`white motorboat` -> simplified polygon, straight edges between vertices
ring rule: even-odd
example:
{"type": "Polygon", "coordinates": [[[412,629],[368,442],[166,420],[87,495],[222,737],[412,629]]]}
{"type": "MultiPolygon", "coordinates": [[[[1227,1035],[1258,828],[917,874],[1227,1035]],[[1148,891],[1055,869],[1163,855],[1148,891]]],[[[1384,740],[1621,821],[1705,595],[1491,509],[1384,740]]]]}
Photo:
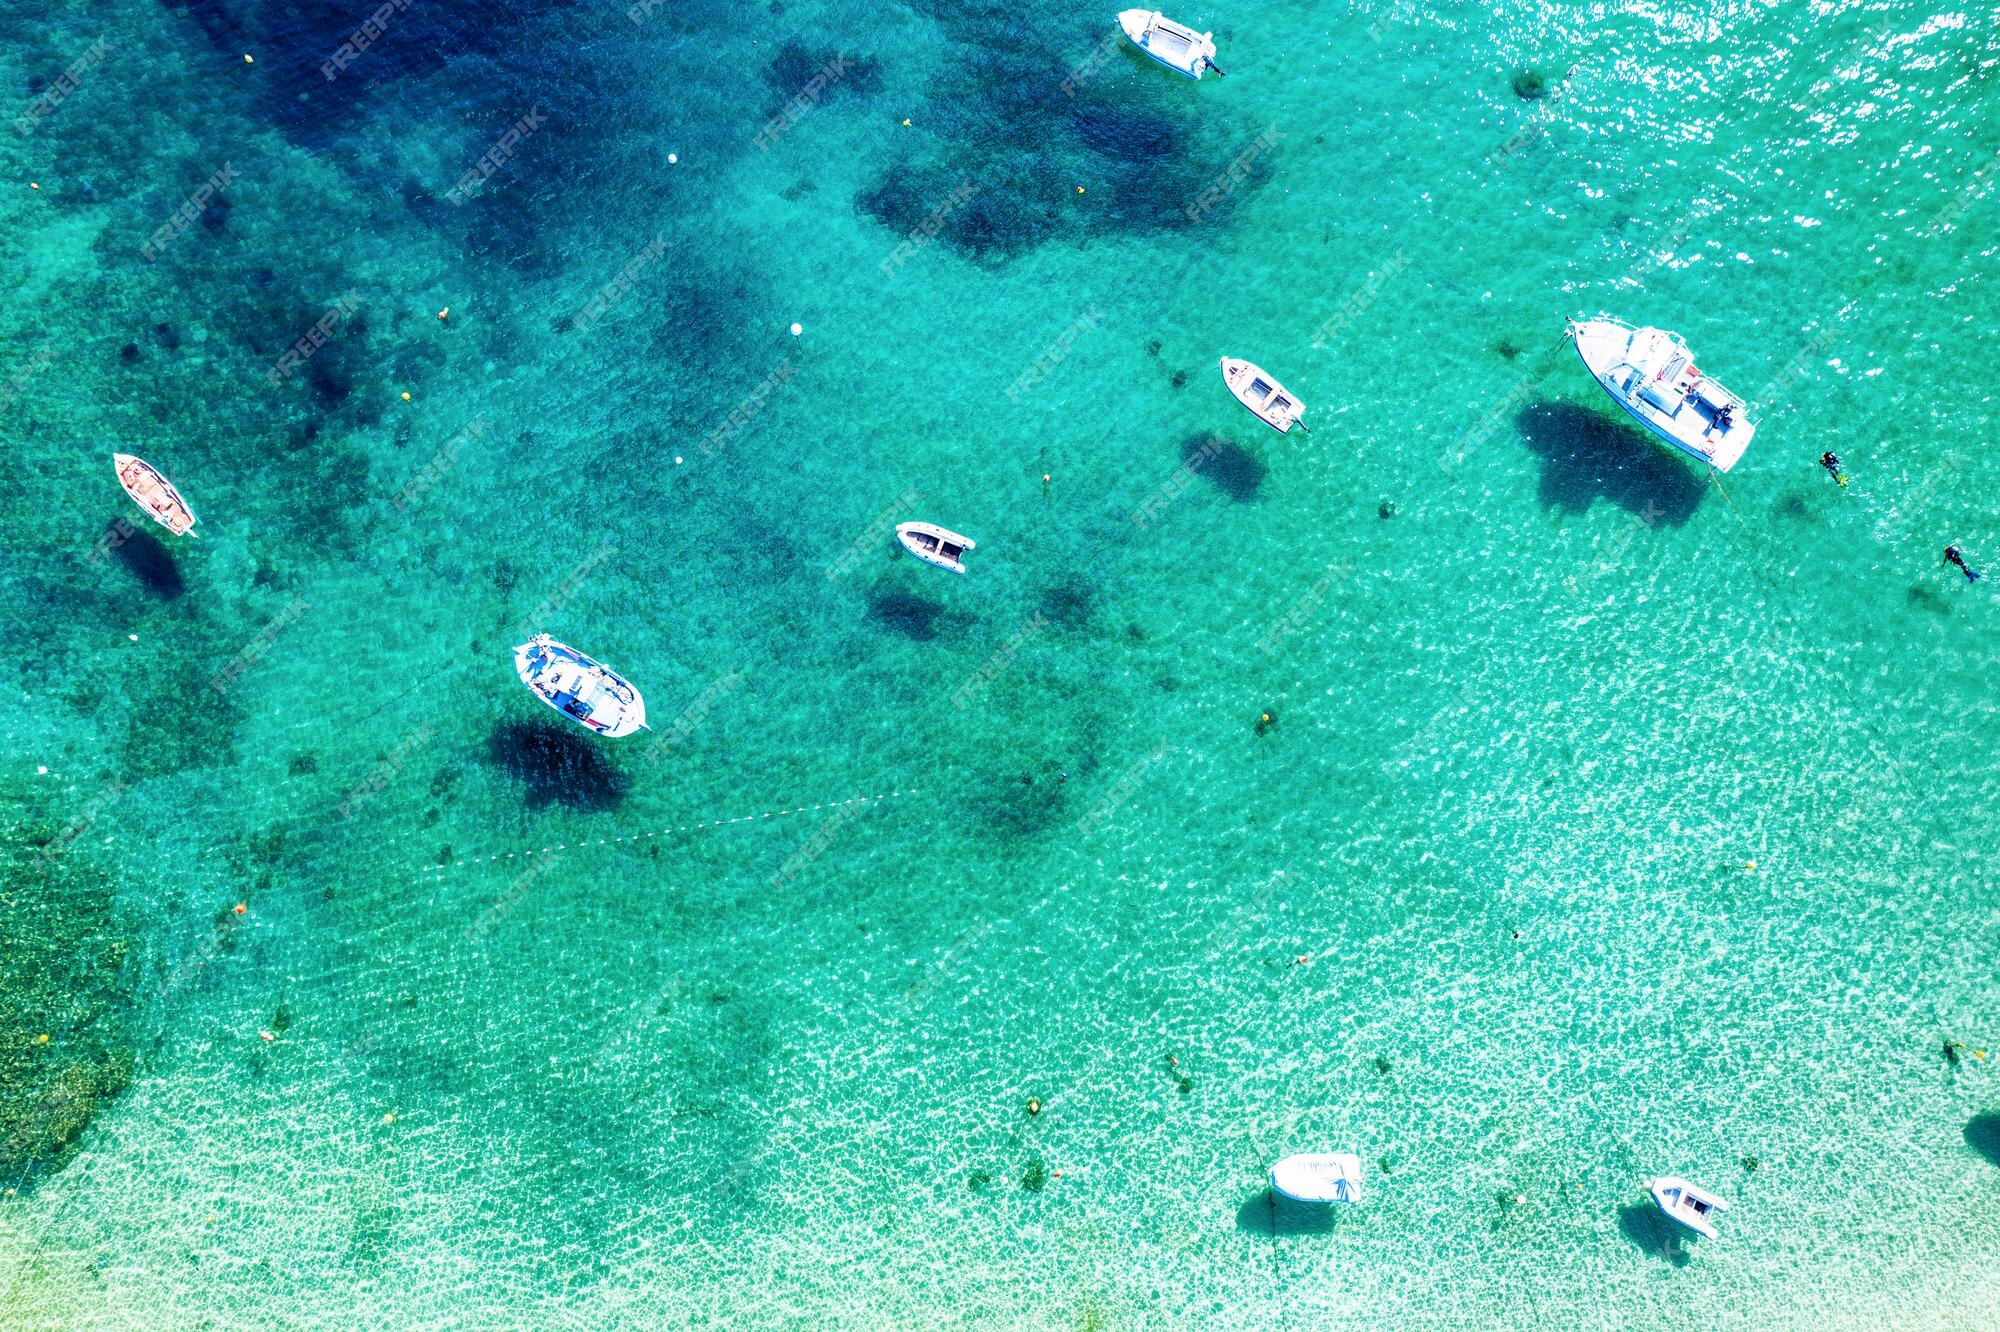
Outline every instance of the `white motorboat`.
{"type": "Polygon", "coordinates": [[[1352,1153],[1315,1153],[1290,1156],[1279,1161],[1270,1172],[1271,1187],[1277,1192],[1297,1201],[1312,1203],[1357,1203],[1361,1202],[1362,1178],[1360,1157],[1352,1153]]]}
{"type": "Polygon", "coordinates": [[[1305,429],[1302,419],[1305,406],[1272,376],[1254,364],[1237,358],[1222,357],[1220,366],[1228,388],[1243,406],[1280,433],[1288,433],[1294,423],[1305,429]]]}
{"type": "Polygon", "coordinates": [[[1609,396],[1642,425],[1671,446],[1726,473],[1739,460],[1756,432],[1741,399],[1695,367],[1688,345],[1676,333],[1652,327],[1637,328],[1611,317],[1572,322],[1568,331],[1584,363],[1609,396]]]}
{"type": "Polygon", "coordinates": [[[903,547],[920,560],[963,575],[966,570],[960,559],[964,552],[974,549],[976,543],[969,538],[930,523],[922,522],[907,522],[897,525],[896,534],[903,547]]]}
{"type": "Polygon", "coordinates": [[[126,493],[157,522],[176,535],[197,535],[192,530],[197,520],[191,509],[173,485],[154,467],[133,455],[113,453],[117,477],[126,493]]]}
{"type": "Polygon", "coordinates": [[[1649,1191],[1655,1203],[1666,1216],[1710,1239],[1719,1238],[1714,1222],[1719,1214],[1727,1210],[1727,1205],[1720,1198],[1677,1177],[1661,1177],[1649,1181],[1649,1191]]]}
{"type": "Polygon", "coordinates": [[[1143,52],[1166,67],[1198,81],[1208,69],[1214,69],[1219,76],[1225,73],[1213,62],[1216,50],[1211,33],[1199,33],[1167,18],[1161,12],[1132,9],[1119,13],[1118,19],[1122,32],[1143,52]]]}
{"type": "Polygon", "coordinates": [[[644,701],[637,689],[614,670],[543,633],[514,648],[516,670],[522,682],[552,708],[605,738],[619,738],[646,727],[644,701]]]}

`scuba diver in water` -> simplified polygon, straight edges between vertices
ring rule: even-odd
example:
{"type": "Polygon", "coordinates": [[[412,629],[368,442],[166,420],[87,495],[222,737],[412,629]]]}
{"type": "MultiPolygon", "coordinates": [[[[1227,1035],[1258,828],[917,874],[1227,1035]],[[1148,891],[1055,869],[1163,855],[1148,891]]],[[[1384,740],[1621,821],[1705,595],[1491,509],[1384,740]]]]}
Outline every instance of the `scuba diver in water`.
{"type": "Polygon", "coordinates": [[[1836,454],[1830,451],[1825,451],[1820,458],[1820,464],[1841,487],[1845,488],[1848,483],[1848,478],[1842,469],[1841,461],[1836,454]]]}
{"type": "Polygon", "coordinates": [[[1960,548],[1956,544],[1948,545],[1944,550],[1943,555],[1944,562],[1951,564],[1959,568],[1969,582],[1974,581],[1981,577],[1980,573],[1970,568],[1960,548]]]}

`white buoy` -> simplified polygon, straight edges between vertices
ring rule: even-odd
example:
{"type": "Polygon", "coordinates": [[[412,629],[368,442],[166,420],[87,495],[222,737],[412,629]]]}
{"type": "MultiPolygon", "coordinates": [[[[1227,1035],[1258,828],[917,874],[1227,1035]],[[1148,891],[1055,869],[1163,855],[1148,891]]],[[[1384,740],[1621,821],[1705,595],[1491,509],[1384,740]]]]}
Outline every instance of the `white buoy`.
{"type": "Polygon", "coordinates": [[[795,322],[790,325],[790,333],[795,337],[801,336],[803,331],[802,324],[795,322]]]}
{"type": "Polygon", "coordinates": [[[683,463],[683,457],[677,454],[674,460],[677,466],[683,463]]]}
{"type": "Polygon", "coordinates": [[[677,154],[670,152],[667,158],[669,164],[677,164],[678,160],[677,154]]]}

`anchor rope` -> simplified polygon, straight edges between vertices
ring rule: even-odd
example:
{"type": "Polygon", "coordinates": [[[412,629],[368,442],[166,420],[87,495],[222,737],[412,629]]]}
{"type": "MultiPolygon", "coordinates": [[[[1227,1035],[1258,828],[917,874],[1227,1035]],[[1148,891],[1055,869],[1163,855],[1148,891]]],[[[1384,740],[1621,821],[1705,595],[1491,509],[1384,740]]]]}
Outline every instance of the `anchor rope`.
{"type": "Polygon", "coordinates": [[[661,836],[766,820],[802,813],[836,809],[859,804],[876,803],[896,798],[909,792],[897,790],[882,794],[793,807],[731,818],[706,820],[642,833],[592,839],[587,838],[530,849],[501,852],[455,860],[445,865],[427,867],[419,873],[419,879],[434,879],[464,867],[535,857],[575,849],[633,843],[661,836]]]}

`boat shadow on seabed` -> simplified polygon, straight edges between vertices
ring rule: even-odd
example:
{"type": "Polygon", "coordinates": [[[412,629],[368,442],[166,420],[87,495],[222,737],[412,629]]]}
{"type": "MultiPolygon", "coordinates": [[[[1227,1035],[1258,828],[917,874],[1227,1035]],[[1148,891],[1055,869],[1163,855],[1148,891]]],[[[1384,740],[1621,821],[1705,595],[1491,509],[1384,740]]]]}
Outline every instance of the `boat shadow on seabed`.
{"type": "Polygon", "coordinates": [[[1328,1205],[1301,1203],[1283,1196],[1268,1187],[1249,1197],[1239,1209],[1236,1218],[1237,1229],[1245,1233],[1272,1237],[1332,1233],[1335,1229],[1334,1208],[1328,1205]]]}
{"type": "Polygon", "coordinates": [[[1521,409],[1514,420],[1521,437],[1543,464],[1538,496],[1543,506],[1569,513],[1585,513],[1598,498],[1606,499],[1647,522],[1677,527],[1686,523],[1702,503],[1710,483],[1697,464],[1676,454],[1642,430],[1570,401],[1538,400],[1521,409]]]}
{"type": "Polygon", "coordinates": [[[1678,1267],[1686,1266],[1691,1258],[1686,1239],[1675,1222],[1662,1215],[1657,1208],[1649,1203],[1634,1203],[1620,1208],[1617,1215],[1619,1231],[1644,1253],[1678,1267]]]}
{"type": "Polygon", "coordinates": [[[527,805],[534,810],[557,804],[583,813],[615,809],[625,793],[630,780],[605,757],[593,740],[552,722],[511,721],[495,728],[489,740],[489,759],[527,787],[527,805]]]}
{"type": "MultiPolygon", "coordinates": [[[[113,559],[142,585],[147,592],[158,598],[169,600],[180,597],[185,591],[185,583],[174,556],[165,544],[147,532],[127,529],[107,547],[113,559]]],[[[118,533],[118,525],[114,523],[108,532],[118,533]]]]}
{"type": "Polygon", "coordinates": [[[1963,1127],[1964,1142],[1990,1164],[2000,1167],[2000,1113],[1982,1113],[1973,1116],[1963,1127]]]}

